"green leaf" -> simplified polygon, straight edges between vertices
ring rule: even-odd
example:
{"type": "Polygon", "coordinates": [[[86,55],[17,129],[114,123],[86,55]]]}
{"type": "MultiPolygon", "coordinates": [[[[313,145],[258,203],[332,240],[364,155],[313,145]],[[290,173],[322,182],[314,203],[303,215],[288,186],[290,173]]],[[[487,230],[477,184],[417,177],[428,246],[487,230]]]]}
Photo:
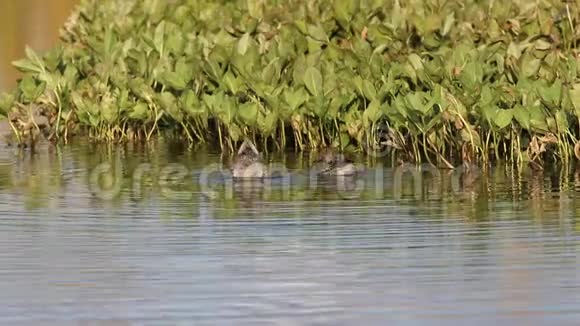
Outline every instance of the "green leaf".
{"type": "Polygon", "coordinates": [[[485,120],[491,124],[493,124],[495,119],[496,114],[499,109],[495,104],[491,103],[491,104],[480,105],[480,111],[482,116],[485,120]]]}
{"type": "Polygon", "coordinates": [[[27,75],[20,81],[19,88],[22,93],[23,99],[27,102],[34,102],[44,91],[47,84],[43,82],[37,83],[31,75],[27,75]]]}
{"type": "Polygon", "coordinates": [[[322,83],[322,76],[320,72],[317,68],[313,67],[308,67],[304,73],[303,82],[308,90],[313,96],[317,97],[322,94],[323,87],[322,83]]]}
{"type": "Polygon", "coordinates": [[[15,94],[13,93],[0,93],[0,114],[6,116],[6,115],[15,103],[15,94]]]}
{"type": "Polygon", "coordinates": [[[536,90],[538,94],[542,100],[545,105],[550,108],[556,108],[560,106],[561,97],[563,88],[561,80],[556,80],[553,84],[549,86],[543,85],[537,85],[536,90]]]}
{"type": "Polygon", "coordinates": [[[481,85],[482,75],[483,77],[483,72],[481,63],[477,62],[468,62],[462,71],[460,78],[465,88],[470,91],[474,90],[481,85]]]}
{"type": "Polygon", "coordinates": [[[365,96],[364,86],[364,82],[361,76],[359,75],[357,75],[352,78],[352,82],[357,91],[360,95],[361,96],[365,96]]]}
{"type": "Polygon", "coordinates": [[[301,19],[296,19],[298,20],[294,20],[294,25],[301,33],[306,34],[307,34],[307,26],[305,21],[301,19]]]}
{"type": "Polygon", "coordinates": [[[42,71],[42,68],[36,66],[33,62],[28,59],[22,59],[11,62],[13,63],[11,64],[18,69],[20,71],[24,73],[30,72],[39,73],[42,71]]]}
{"type": "Polygon", "coordinates": [[[198,117],[202,115],[206,115],[207,111],[204,105],[201,104],[198,97],[193,90],[186,90],[182,95],[180,99],[181,104],[182,108],[189,116],[194,117],[198,117]]]}
{"type": "Polygon", "coordinates": [[[154,40],[153,40],[155,48],[160,55],[162,56],[164,55],[165,39],[165,21],[161,21],[157,26],[155,29],[154,36],[154,40]]]}
{"type": "Polygon", "coordinates": [[[314,39],[321,42],[328,42],[328,37],[326,31],[319,25],[308,25],[308,34],[314,39]]]}
{"type": "Polygon", "coordinates": [[[273,84],[278,84],[280,77],[280,69],[281,69],[278,58],[277,58],[273,60],[263,69],[261,76],[262,74],[262,80],[268,83],[273,84]]]}
{"type": "Polygon", "coordinates": [[[185,47],[185,39],[182,33],[178,31],[172,33],[168,36],[165,44],[168,52],[178,56],[178,55],[182,55],[183,52],[185,47]]]}
{"type": "Polygon", "coordinates": [[[569,91],[570,99],[573,105],[575,110],[576,116],[580,117],[580,83],[575,83],[569,91]]]}
{"type": "Polygon", "coordinates": [[[65,69],[63,77],[64,77],[66,85],[69,89],[72,89],[75,85],[78,79],[78,72],[77,68],[73,65],[69,63],[65,69]]]}
{"type": "Polygon", "coordinates": [[[434,103],[427,100],[427,95],[423,92],[416,92],[408,94],[405,98],[407,104],[406,106],[408,109],[416,111],[424,115],[428,113],[430,109],[431,110],[434,103]]]}
{"type": "Polygon", "coordinates": [[[257,121],[258,117],[259,108],[257,104],[252,102],[248,102],[241,105],[240,106],[237,113],[239,117],[240,117],[242,122],[251,127],[255,126],[257,121]]]}
{"type": "Polygon", "coordinates": [[[45,71],[45,65],[42,59],[35,53],[33,49],[26,45],[25,51],[27,58],[18,60],[12,62],[12,65],[19,69],[23,73],[30,72],[40,73],[45,71]]]}
{"type": "Polygon", "coordinates": [[[370,102],[368,106],[363,113],[363,118],[366,122],[375,123],[382,117],[382,113],[381,106],[380,102],[378,100],[374,100],[370,102]]]}
{"type": "Polygon", "coordinates": [[[229,90],[232,94],[236,94],[241,91],[245,90],[244,84],[242,80],[241,79],[236,77],[231,71],[227,71],[224,75],[222,79],[223,84],[226,86],[227,90],[229,90]]]}
{"type": "Polygon", "coordinates": [[[325,97],[321,95],[322,96],[318,96],[310,98],[308,102],[307,101],[306,106],[310,112],[311,112],[317,117],[321,119],[325,117],[328,109],[328,102],[325,97]]]}
{"type": "Polygon", "coordinates": [[[491,88],[487,85],[483,85],[482,88],[479,101],[481,106],[489,105],[494,104],[497,99],[492,92],[491,88]]]}
{"type": "Polygon", "coordinates": [[[342,29],[348,30],[354,14],[357,8],[358,1],[354,0],[334,0],[333,5],[334,13],[339,24],[344,28],[342,29]]]}
{"type": "Polygon", "coordinates": [[[530,122],[533,131],[537,131],[542,132],[548,131],[547,118],[545,110],[539,105],[528,106],[527,110],[530,116],[530,122]]]}
{"type": "Polygon", "coordinates": [[[27,46],[26,45],[25,50],[26,55],[30,60],[30,61],[34,63],[35,65],[43,70],[45,66],[43,61],[36,53],[31,47],[27,46]]]}
{"type": "Polygon", "coordinates": [[[176,102],[176,98],[175,97],[172,93],[168,92],[163,92],[157,96],[157,98],[162,108],[165,109],[175,106],[176,102]]]}
{"type": "Polygon", "coordinates": [[[71,100],[74,106],[77,110],[82,112],[87,110],[87,105],[82,95],[75,91],[73,91],[70,96],[71,96],[71,100]]]}
{"type": "Polygon", "coordinates": [[[556,113],[555,118],[557,125],[558,133],[563,134],[569,131],[569,126],[568,119],[566,113],[562,110],[558,110],[556,113]]]}
{"type": "Polygon", "coordinates": [[[503,110],[500,109],[496,111],[496,114],[494,119],[494,123],[501,129],[502,129],[510,125],[513,118],[513,109],[503,110]]]}
{"type": "Polygon", "coordinates": [[[110,61],[112,61],[115,53],[119,47],[118,44],[118,40],[116,34],[112,28],[108,28],[105,33],[103,48],[104,52],[103,54],[106,59],[110,61]]]}
{"type": "Polygon", "coordinates": [[[275,129],[276,129],[277,119],[277,114],[271,112],[265,115],[259,115],[258,124],[258,125],[260,129],[263,134],[268,135],[272,134],[275,129]]]}
{"type": "Polygon", "coordinates": [[[63,49],[61,45],[59,45],[46,52],[46,53],[44,57],[45,68],[52,73],[56,72],[62,60],[63,49]]]}
{"type": "Polygon", "coordinates": [[[413,53],[408,56],[408,58],[409,62],[413,68],[417,71],[423,70],[424,67],[423,64],[422,60],[420,56],[414,53],[413,53]]]}
{"type": "Polygon", "coordinates": [[[455,23],[455,14],[454,12],[450,12],[445,19],[441,33],[442,36],[446,36],[451,30],[451,29],[455,23]]]}
{"type": "Polygon", "coordinates": [[[309,96],[302,86],[299,87],[295,89],[287,89],[284,93],[284,98],[285,102],[289,105],[291,110],[295,111],[306,101],[307,101],[309,96]]]}
{"type": "Polygon", "coordinates": [[[537,74],[540,68],[542,61],[542,60],[533,57],[533,56],[526,53],[522,57],[520,61],[520,71],[524,74],[522,75],[529,78],[531,77],[535,77],[537,74]]]}
{"type": "Polygon", "coordinates": [[[99,116],[88,113],[88,121],[90,125],[90,126],[95,127],[99,126],[101,122],[101,120],[99,116]]]}
{"type": "Polygon", "coordinates": [[[365,79],[363,82],[362,87],[364,88],[362,88],[364,96],[369,100],[375,100],[377,97],[377,92],[374,86],[371,81],[365,79]]]}
{"type": "Polygon", "coordinates": [[[138,102],[131,110],[128,116],[129,116],[130,119],[142,121],[146,119],[148,116],[148,106],[147,104],[142,102],[138,102]]]}
{"type": "Polygon", "coordinates": [[[191,64],[187,62],[185,57],[182,57],[176,61],[175,68],[175,73],[178,74],[187,84],[190,80],[191,82],[193,72],[192,72],[191,64]]]}
{"type": "Polygon", "coordinates": [[[208,75],[209,78],[215,82],[220,82],[222,78],[224,71],[220,66],[221,65],[217,62],[212,60],[204,62],[203,68],[204,72],[208,75]]]}
{"type": "Polygon", "coordinates": [[[531,129],[530,116],[529,112],[528,111],[524,106],[520,105],[516,105],[513,110],[513,116],[514,118],[522,128],[529,131],[531,129]]]}
{"type": "Polygon", "coordinates": [[[248,9],[248,13],[253,17],[260,20],[263,16],[264,6],[262,1],[254,0],[246,0],[247,5],[248,9]]]}
{"type": "Polygon", "coordinates": [[[191,14],[191,8],[185,5],[181,5],[175,9],[174,15],[174,19],[177,24],[183,26],[185,25],[191,14]]]}
{"type": "Polygon", "coordinates": [[[241,56],[245,55],[248,50],[248,49],[250,46],[251,38],[249,33],[245,33],[239,40],[237,46],[237,50],[238,54],[243,55],[241,56]]]}
{"type": "Polygon", "coordinates": [[[534,44],[535,49],[540,51],[544,51],[548,50],[552,48],[552,44],[544,39],[540,38],[541,39],[537,39],[534,44]]]}
{"type": "Polygon", "coordinates": [[[293,81],[296,83],[304,83],[304,77],[306,70],[306,61],[305,57],[302,55],[295,60],[293,67],[292,76],[293,81]]]}
{"type": "Polygon", "coordinates": [[[160,80],[164,85],[168,86],[177,90],[184,90],[187,86],[188,81],[184,79],[181,75],[175,72],[171,72],[165,71],[160,76],[160,80]]]}

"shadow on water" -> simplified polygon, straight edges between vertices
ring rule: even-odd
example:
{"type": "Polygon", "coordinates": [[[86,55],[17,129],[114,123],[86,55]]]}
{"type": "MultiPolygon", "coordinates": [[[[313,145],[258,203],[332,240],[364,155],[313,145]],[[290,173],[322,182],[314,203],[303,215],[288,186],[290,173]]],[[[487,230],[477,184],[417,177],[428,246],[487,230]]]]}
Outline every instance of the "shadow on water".
{"type": "Polygon", "coordinates": [[[385,320],[401,323],[462,323],[466,321],[534,323],[538,317],[558,323],[571,323],[580,317],[577,292],[580,285],[578,220],[580,175],[573,171],[517,172],[502,166],[483,174],[475,170],[448,171],[411,167],[389,168],[378,159],[361,176],[350,178],[321,178],[311,174],[313,156],[288,153],[267,157],[282,173],[269,180],[233,181],[220,167],[229,160],[215,150],[158,142],[146,146],[138,144],[111,146],[80,143],[62,147],[41,147],[33,151],[3,150],[0,161],[0,288],[10,296],[0,296],[0,323],[86,321],[196,321],[202,324],[228,323],[256,324],[274,322],[384,324],[385,320]]]}
{"type": "Polygon", "coordinates": [[[387,203],[427,213],[435,207],[449,216],[460,216],[470,221],[483,221],[492,219],[497,211],[504,209],[539,220],[556,218],[565,215],[574,216],[579,206],[577,192],[580,188],[580,172],[559,170],[538,172],[528,169],[519,172],[506,166],[500,167],[484,172],[477,169],[438,170],[430,167],[402,166],[391,167],[383,162],[357,162],[367,168],[362,175],[346,177],[322,176],[317,175],[313,156],[291,153],[273,154],[268,159],[275,169],[274,178],[251,180],[233,180],[228,170],[228,157],[223,157],[213,149],[189,148],[183,144],[158,142],[147,145],[139,144],[112,146],[80,143],[66,147],[45,146],[32,150],[4,149],[0,156],[0,189],[8,196],[20,196],[27,209],[41,209],[54,206],[54,196],[66,200],[70,198],[97,207],[108,205],[121,207],[125,204],[147,205],[151,202],[172,203],[196,209],[201,201],[217,207],[252,207],[266,209],[267,203],[285,203],[292,205],[316,206],[329,202],[358,209],[383,203],[387,203]]]}

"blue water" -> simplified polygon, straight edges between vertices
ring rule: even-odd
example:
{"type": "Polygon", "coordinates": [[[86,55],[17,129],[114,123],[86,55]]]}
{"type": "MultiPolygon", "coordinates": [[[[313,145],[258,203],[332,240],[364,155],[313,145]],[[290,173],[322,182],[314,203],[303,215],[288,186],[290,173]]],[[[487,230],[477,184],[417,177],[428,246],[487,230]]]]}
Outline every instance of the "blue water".
{"type": "Polygon", "coordinates": [[[443,175],[437,180],[421,179],[420,194],[414,193],[415,185],[407,178],[402,179],[400,195],[394,193],[393,170],[383,170],[381,180],[376,177],[380,165],[369,163],[362,192],[340,197],[335,180],[321,180],[315,189],[297,183],[308,163],[292,154],[284,159],[295,182],[286,197],[278,191],[283,185],[274,184],[268,196],[262,183],[239,185],[226,197],[223,183],[217,182],[215,197],[208,196],[195,180],[209,164],[221,162],[218,154],[208,151],[160,145],[153,148],[103,148],[92,145],[75,145],[39,152],[4,155],[0,161],[0,325],[146,324],[157,325],[388,325],[456,325],[473,324],[576,325],[580,317],[580,240],[577,219],[580,204],[573,173],[555,187],[554,176],[525,174],[516,178],[502,169],[453,191],[439,191],[450,177],[443,175]],[[90,174],[98,164],[119,159],[123,173],[122,186],[112,199],[99,198],[91,184],[90,174]],[[187,173],[170,187],[159,186],[155,172],[136,191],[130,172],[145,161],[158,171],[168,164],[182,165],[187,173]],[[377,192],[377,183],[385,188],[377,192]]]}

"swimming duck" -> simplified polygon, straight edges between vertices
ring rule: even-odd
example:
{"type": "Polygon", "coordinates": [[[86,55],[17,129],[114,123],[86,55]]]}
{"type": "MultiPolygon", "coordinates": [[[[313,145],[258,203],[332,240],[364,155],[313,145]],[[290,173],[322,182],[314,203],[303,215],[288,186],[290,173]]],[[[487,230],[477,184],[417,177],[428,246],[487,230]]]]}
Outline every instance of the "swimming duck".
{"type": "Polygon", "coordinates": [[[267,176],[267,167],[262,161],[262,157],[253,143],[246,139],[240,147],[237,153],[237,157],[235,158],[231,168],[232,174],[234,178],[262,178],[267,176]]]}
{"type": "Polygon", "coordinates": [[[345,159],[344,155],[335,151],[331,149],[327,148],[322,151],[317,162],[320,162],[322,165],[321,170],[318,172],[322,175],[347,176],[354,175],[360,171],[353,163],[345,159]]]}

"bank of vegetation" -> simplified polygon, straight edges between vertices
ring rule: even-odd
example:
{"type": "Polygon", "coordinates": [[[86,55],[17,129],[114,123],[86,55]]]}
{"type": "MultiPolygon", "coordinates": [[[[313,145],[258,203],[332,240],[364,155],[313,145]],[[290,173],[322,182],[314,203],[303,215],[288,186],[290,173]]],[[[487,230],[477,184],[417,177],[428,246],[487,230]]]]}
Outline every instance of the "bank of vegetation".
{"type": "Polygon", "coordinates": [[[521,1],[469,0],[240,0],[230,1],[84,0],[61,30],[61,44],[43,55],[27,50],[27,57],[13,64],[25,74],[14,91],[1,96],[0,107],[21,142],[42,133],[57,141],[80,136],[104,141],[147,140],[162,132],[171,132],[193,143],[214,143],[232,150],[243,138],[250,137],[265,149],[302,149],[336,146],[368,152],[386,151],[404,162],[430,162],[442,166],[507,159],[541,166],[547,161],[572,159],[580,133],[580,91],[578,42],[580,11],[575,3],[552,0],[521,1]]]}

